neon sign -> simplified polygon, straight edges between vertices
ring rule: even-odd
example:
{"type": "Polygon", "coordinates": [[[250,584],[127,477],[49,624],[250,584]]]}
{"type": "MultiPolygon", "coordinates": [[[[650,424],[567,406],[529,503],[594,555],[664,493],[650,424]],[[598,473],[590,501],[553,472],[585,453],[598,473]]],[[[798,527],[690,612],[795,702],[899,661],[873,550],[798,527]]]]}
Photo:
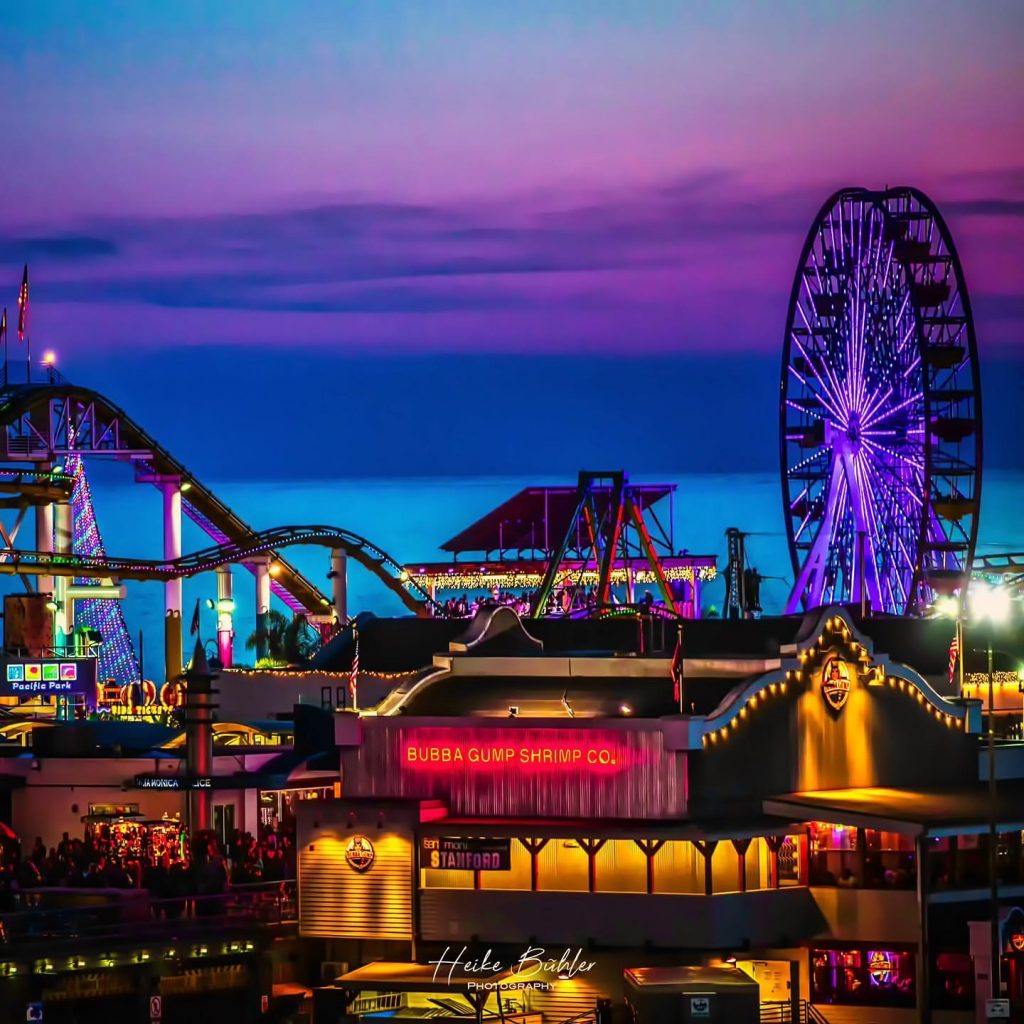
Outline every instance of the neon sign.
{"type": "Polygon", "coordinates": [[[841,711],[848,699],[851,687],[851,681],[849,667],[844,661],[837,657],[831,657],[825,663],[822,670],[822,690],[824,698],[830,707],[836,711],[841,711]]]}
{"type": "Polygon", "coordinates": [[[884,951],[872,951],[869,955],[868,969],[872,984],[882,987],[888,986],[892,980],[893,963],[892,954],[884,951]]]}
{"type": "Polygon", "coordinates": [[[522,737],[517,730],[482,729],[472,730],[408,729],[401,733],[401,763],[404,768],[417,771],[444,772],[524,772],[529,773],[586,771],[612,773],[626,769],[635,759],[637,754],[626,747],[620,735],[607,730],[544,730],[551,735],[546,737],[542,731],[532,731],[528,737],[522,737]]]}
{"type": "Polygon", "coordinates": [[[1024,952],[1024,933],[1013,933],[1010,937],[1010,945],[1013,950],[1017,952],[1024,952]]]}

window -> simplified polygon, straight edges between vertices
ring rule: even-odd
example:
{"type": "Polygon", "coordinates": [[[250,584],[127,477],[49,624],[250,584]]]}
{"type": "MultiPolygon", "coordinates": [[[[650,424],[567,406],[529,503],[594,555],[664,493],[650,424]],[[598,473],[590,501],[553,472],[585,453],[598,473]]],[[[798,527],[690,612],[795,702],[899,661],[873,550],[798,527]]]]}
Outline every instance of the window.
{"type": "Polygon", "coordinates": [[[900,1007],[915,1006],[916,994],[915,959],[914,952],[865,947],[857,948],[827,948],[817,947],[810,950],[811,970],[811,1001],[815,1003],[900,1007]]]}

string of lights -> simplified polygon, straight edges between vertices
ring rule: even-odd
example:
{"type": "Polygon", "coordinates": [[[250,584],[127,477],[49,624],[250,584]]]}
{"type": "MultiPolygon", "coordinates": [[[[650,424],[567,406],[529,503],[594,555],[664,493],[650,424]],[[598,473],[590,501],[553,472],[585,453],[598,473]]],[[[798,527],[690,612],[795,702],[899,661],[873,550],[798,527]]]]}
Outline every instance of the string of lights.
{"type": "MultiPolygon", "coordinates": [[[[103,638],[99,649],[98,674],[101,679],[112,678],[123,684],[139,681],[141,675],[135,651],[128,632],[119,601],[108,598],[80,599],[76,604],[76,619],[82,624],[96,631],[103,638]]],[[[96,519],[90,490],[81,455],[71,453],[65,461],[64,473],[74,480],[71,499],[73,522],[72,549],[76,555],[97,558],[105,558],[105,550],[96,519]]],[[[76,585],[99,585],[99,580],[82,578],[74,580],[76,585]]]]}
{"type": "MultiPolygon", "coordinates": [[[[540,586],[544,577],[540,572],[490,569],[470,570],[460,569],[441,572],[415,573],[413,578],[422,586],[439,590],[474,590],[478,589],[531,590],[540,586]]],[[[666,580],[692,583],[695,578],[703,582],[712,581],[718,576],[714,565],[666,567],[663,571],[666,580]]],[[[570,580],[577,585],[596,586],[600,575],[596,569],[567,569],[556,577],[555,586],[563,585],[570,580]]],[[[658,582],[656,574],[649,568],[632,569],[632,581],[638,585],[652,585],[658,582]]],[[[609,573],[612,585],[624,586],[628,581],[626,568],[615,568],[609,573]]]]}
{"type": "Polygon", "coordinates": [[[702,738],[703,748],[725,741],[739,730],[750,712],[770,698],[786,693],[789,685],[806,688],[819,676],[827,659],[838,651],[845,659],[857,666],[862,674],[862,681],[869,686],[886,686],[898,690],[917,702],[932,718],[948,727],[968,729],[967,717],[960,711],[950,711],[939,705],[916,684],[903,678],[887,675],[882,664],[872,664],[871,655],[866,647],[853,638],[852,632],[844,620],[833,616],[828,621],[822,634],[811,646],[797,652],[798,668],[787,670],[782,679],[763,686],[756,692],[751,694],[721,726],[706,733],[702,738]]]}

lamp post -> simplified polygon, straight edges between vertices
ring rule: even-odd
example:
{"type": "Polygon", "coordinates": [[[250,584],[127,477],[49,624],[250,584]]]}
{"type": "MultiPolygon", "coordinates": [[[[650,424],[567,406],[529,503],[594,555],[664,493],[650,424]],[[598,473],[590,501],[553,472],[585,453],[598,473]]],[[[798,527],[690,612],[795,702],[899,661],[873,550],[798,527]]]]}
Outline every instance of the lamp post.
{"type": "Polygon", "coordinates": [[[989,858],[991,929],[990,935],[991,945],[991,961],[990,970],[992,998],[999,998],[1001,991],[1001,975],[999,929],[999,908],[996,846],[997,842],[997,796],[994,751],[994,701],[993,646],[990,638],[987,644],[988,701],[988,789],[990,813],[989,818],[989,858]]]}
{"type": "MultiPolygon", "coordinates": [[[[990,998],[999,998],[1001,993],[1001,954],[999,936],[999,894],[997,870],[997,843],[998,827],[997,786],[995,756],[995,719],[992,627],[1006,622],[1011,612],[1011,598],[1007,589],[983,584],[976,584],[970,588],[967,597],[968,609],[975,620],[989,623],[986,646],[978,652],[986,654],[988,711],[987,719],[988,801],[989,806],[988,837],[988,866],[990,885],[990,998]]],[[[964,619],[962,602],[948,599],[936,605],[937,614],[950,614],[955,609],[958,648],[960,689],[961,695],[963,690],[964,636],[964,619]]]]}

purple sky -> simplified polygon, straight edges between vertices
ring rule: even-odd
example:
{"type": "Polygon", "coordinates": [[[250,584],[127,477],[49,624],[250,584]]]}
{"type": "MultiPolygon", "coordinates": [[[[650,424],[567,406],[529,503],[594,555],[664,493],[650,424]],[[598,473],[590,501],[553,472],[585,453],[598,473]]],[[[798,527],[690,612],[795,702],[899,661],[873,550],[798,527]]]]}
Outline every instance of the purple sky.
{"type": "Polygon", "coordinates": [[[802,239],[824,197],[842,185],[914,184],[931,194],[950,221],[972,289],[983,353],[1008,355],[1019,344],[1024,310],[1024,6],[1019,0],[821,3],[445,3],[83,3],[37,0],[0,9],[0,129],[6,144],[0,204],[0,268],[12,307],[23,260],[33,273],[33,336],[73,366],[88,350],[226,343],[268,346],[314,345],[364,352],[776,352],[780,346],[790,285],[802,239]]]}

